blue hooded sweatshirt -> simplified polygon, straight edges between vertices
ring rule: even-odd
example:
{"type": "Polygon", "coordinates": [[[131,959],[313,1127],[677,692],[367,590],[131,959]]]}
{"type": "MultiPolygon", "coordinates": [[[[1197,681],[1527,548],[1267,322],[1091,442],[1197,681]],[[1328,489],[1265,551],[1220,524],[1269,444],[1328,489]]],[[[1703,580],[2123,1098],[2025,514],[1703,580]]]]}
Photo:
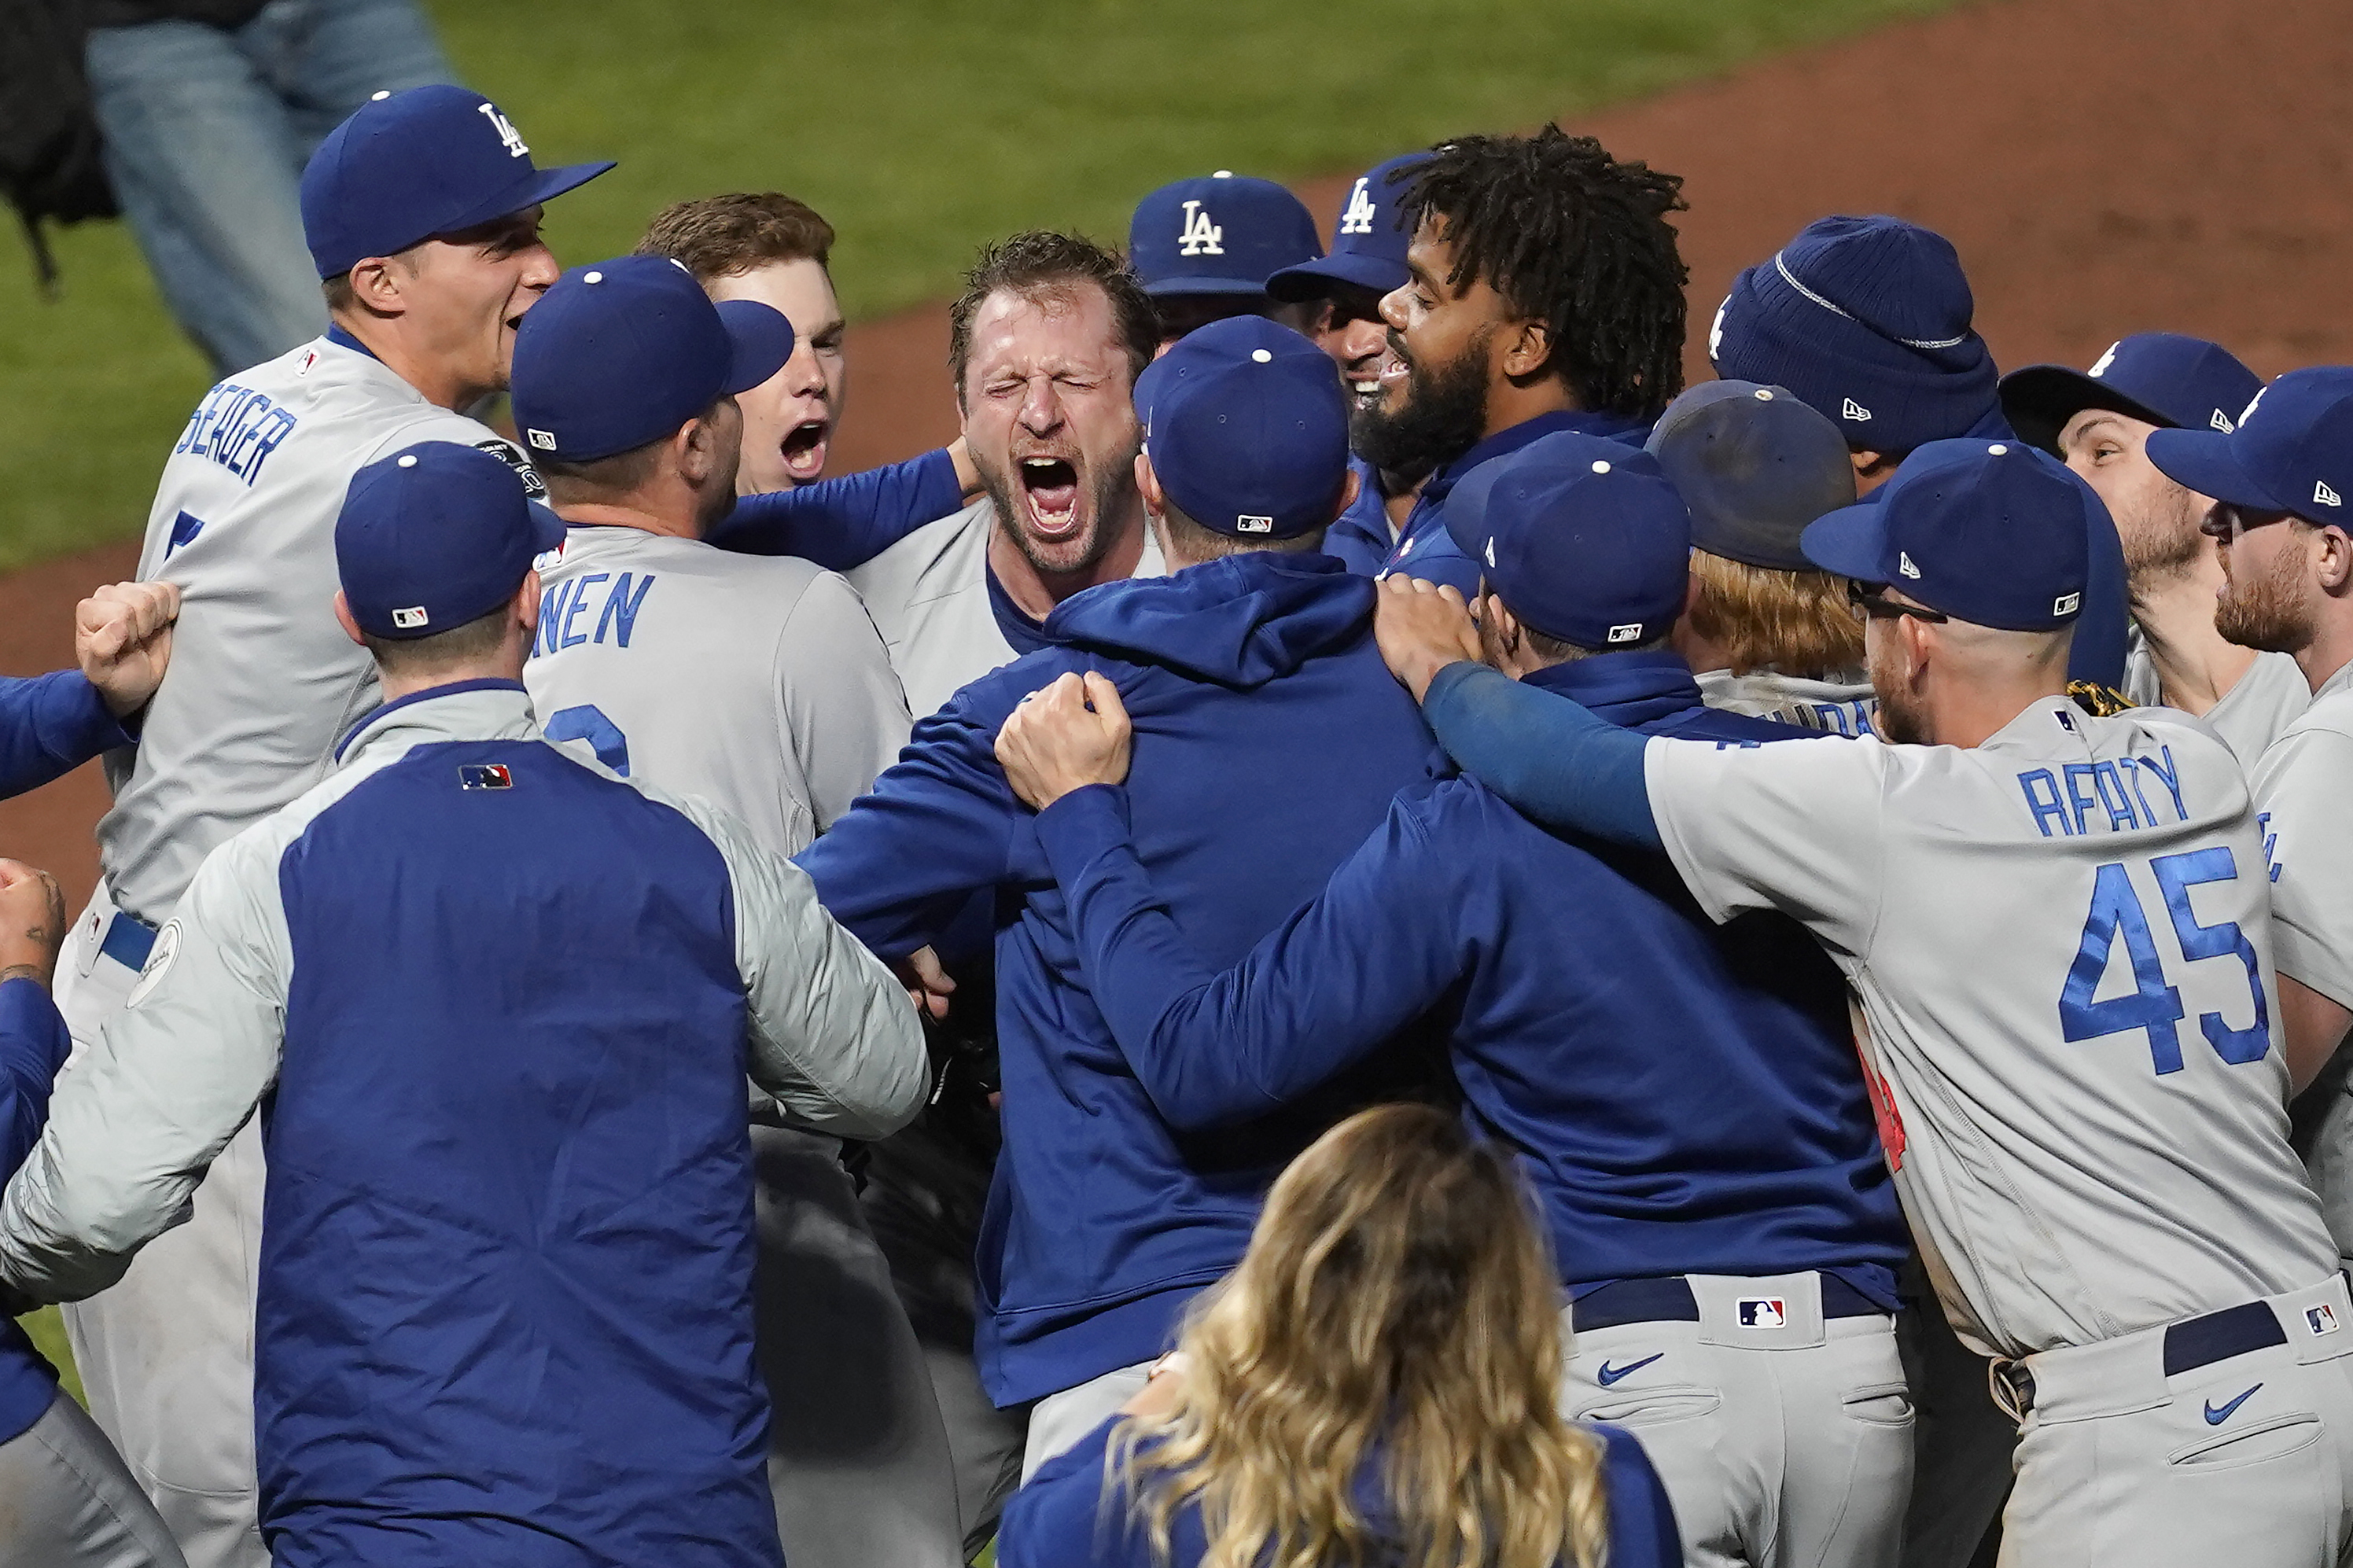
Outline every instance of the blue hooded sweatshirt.
{"type": "Polygon", "coordinates": [[[1229,964],[1317,890],[1384,817],[1397,791],[1448,772],[1412,700],[1384,667],[1371,636],[1375,587],[1329,556],[1251,552],[1154,578],[1100,584],[1062,603],[1043,627],[1049,646],[971,683],[917,727],[902,760],[800,859],[830,912],[887,960],[935,941],[976,891],[994,890],[1003,1140],[977,1247],[978,1357],[984,1385],[1000,1406],[1037,1399],[1165,1350],[1186,1302],[1240,1259],[1265,1190],[1286,1162],[1348,1109],[1392,1093],[1402,1073],[1430,1070],[1436,1049],[1426,1035],[1402,1041],[1282,1113],[1199,1134],[1179,1133],[1156,1114],[1087,992],[1067,915],[1027,809],[1011,792],[993,754],[997,731],[1021,698],[1066,672],[1097,669],[1113,680],[1134,723],[1140,779],[1132,794],[1135,849],[1211,963],[1229,964]]]}
{"type": "Polygon", "coordinates": [[[1515,451],[1545,436],[1566,430],[1620,441],[1639,448],[1648,437],[1652,421],[1610,412],[1566,410],[1542,415],[1487,437],[1430,476],[1390,552],[1373,574],[1377,577],[1395,573],[1455,586],[1468,600],[1478,594],[1481,566],[1456,544],[1445,526],[1444,506],[1454,487],[1478,465],[1515,451]]]}
{"type": "MultiPolygon", "coordinates": [[[[1546,833],[1467,776],[1402,793],[1385,823],[1320,894],[1224,973],[1212,973],[1128,849],[1122,790],[1099,786],[1072,793],[1042,813],[1038,828],[1076,922],[1082,969],[1140,1080],[1172,1125],[1209,1127],[1288,1101],[1451,994],[1460,998],[1452,1036],[1456,1069],[1474,1129],[1513,1149],[1549,1221],[1556,1260],[1573,1294],[1627,1278],[1829,1272],[1891,1312],[1905,1233],[1853,1046],[1841,976],[1800,926],[1770,913],[1716,926],[1662,858],[1546,833]]],[[[1806,731],[1709,709],[1679,656],[1648,651],[1601,655],[1527,676],[1630,731],[1737,745],[1810,740],[1806,731]]]]}

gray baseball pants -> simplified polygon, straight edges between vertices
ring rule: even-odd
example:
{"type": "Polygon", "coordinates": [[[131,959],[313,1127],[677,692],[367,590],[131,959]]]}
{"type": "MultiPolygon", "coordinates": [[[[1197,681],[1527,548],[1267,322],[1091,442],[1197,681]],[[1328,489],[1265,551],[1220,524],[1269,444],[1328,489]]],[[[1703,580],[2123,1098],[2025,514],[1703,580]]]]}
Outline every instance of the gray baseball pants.
{"type": "Polygon", "coordinates": [[[185,1559],[144,1492],[105,1436],[69,1395],[62,1392],[35,1425],[0,1447],[0,1568],[185,1568],[185,1559]]]}

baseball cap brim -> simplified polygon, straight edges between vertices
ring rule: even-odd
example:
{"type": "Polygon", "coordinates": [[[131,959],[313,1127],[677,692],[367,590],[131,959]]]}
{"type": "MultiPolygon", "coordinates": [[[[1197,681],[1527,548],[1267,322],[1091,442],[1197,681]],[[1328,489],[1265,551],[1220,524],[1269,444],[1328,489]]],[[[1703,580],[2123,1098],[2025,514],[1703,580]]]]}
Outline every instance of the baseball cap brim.
{"type": "Polygon", "coordinates": [[[534,170],[501,193],[444,224],[438,233],[458,233],[547,202],[617,167],[614,160],[534,170]]]}
{"type": "Polygon", "coordinates": [[[2057,441],[2068,422],[2083,410],[2093,408],[2111,410],[2160,427],[2173,428],[2176,421],[2075,368],[2055,364],[2040,364],[2021,368],[2003,377],[1998,387],[2003,414],[2019,437],[2052,455],[2063,457],[2057,441]]]}
{"type": "Polygon", "coordinates": [[[1189,296],[1261,295],[1266,292],[1263,280],[1193,276],[1178,276],[1145,283],[1142,289],[1145,294],[1155,299],[1189,296]]]}
{"type": "Polygon", "coordinates": [[[2232,437],[2213,431],[2170,428],[2152,432],[2146,443],[2147,457],[2160,472],[2195,492],[2229,505],[2276,511],[2297,511],[2296,508],[2272,494],[2246,472],[2232,452],[2232,437]]]}
{"type": "Polygon", "coordinates": [[[544,554],[564,546],[567,536],[567,527],[557,513],[543,502],[533,500],[526,502],[534,532],[533,542],[535,554],[544,554]]]}
{"type": "Polygon", "coordinates": [[[1377,257],[1341,253],[1279,269],[1268,277],[1263,290],[1277,302],[1296,302],[1324,297],[1334,282],[1349,284],[1385,295],[1404,285],[1409,277],[1405,266],[1377,257]]]}
{"type": "Polygon", "coordinates": [[[737,300],[718,302],[717,310],[733,345],[733,361],[723,391],[731,396],[760,385],[780,371],[794,353],[797,339],[789,321],[781,312],[760,301],[737,300]]]}
{"type": "Polygon", "coordinates": [[[1831,511],[1807,526],[1800,536],[1800,546],[1806,558],[1816,567],[1832,574],[1869,584],[1886,581],[1887,512],[1883,506],[1866,500],[1831,511]]]}

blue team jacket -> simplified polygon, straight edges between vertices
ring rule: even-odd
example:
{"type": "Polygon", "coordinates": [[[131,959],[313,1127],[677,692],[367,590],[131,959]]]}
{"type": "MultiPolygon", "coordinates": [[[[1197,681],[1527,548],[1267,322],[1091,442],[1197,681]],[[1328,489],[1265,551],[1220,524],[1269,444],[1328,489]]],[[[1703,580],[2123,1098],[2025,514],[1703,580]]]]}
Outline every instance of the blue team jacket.
{"type": "Polygon", "coordinates": [[[900,763],[800,859],[829,911],[886,959],[935,939],[975,891],[993,889],[1004,1140],[977,1247],[978,1358],[985,1385],[999,1405],[1021,1403],[1159,1353],[1188,1298],[1239,1261],[1267,1185],[1286,1162],[1366,1090],[1345,1082],[1281,1115],[1199,1135],[1178,1133],[1155,1114],[1087,993],[1061,899],[1037,841],[1034,816],[1012,795],[992,753],[996,731],[1020,698],[1066,671],[1096,668],[1114,679],[1134,721],[1140,777],[1133,794],[1137,850],[1213,963],[1229,963],[1316,889],[1383,817],[1397,790],[1447,771],[1411,700],[1383,667],[1370,633],[1375,586],[1328,557],[1247,553],[1162,577],[1101,584],[1063,602],[1044,626],[1050,646],[981,678],[918,725],[900,763]]]}
{"type": "Polygon", "coordinates": [[[1324,552],[1341,560],[1350,571],[1369,576],[1376,574],[1395,546],[1377,470],[1364,459],[1351,455],[1348,465],[1360,481],[1356,496],[1328,529],[1324,542],[1324,552]]]}
{"type": "Polygon", "coordinates": [[[1476,595],[1481,576],[1480,564],[1458,547],[1445,527],[1444,505],[1453,488],[1478,465],[1516,450],[1550,433],[1572,431],[1620,441],[1639,448],[1649,435],[1651,421],[1604,411],[1558,411],[1525,421],[1484,438],[1430,477],[1389,552],[1373,575],[1400,572],[1409,576],[1451,584],[1468,599],[1476,595]]]}
{"type": "Polygon", "coordinates": [[[717,847],[681,813],[565,761],[534,738],[420,743],[324,807],[280,858],[277,879],[292,955],[280,1076],[262,1113],[269,1174],[260,1245],[254,1397],[263,1532],[278,1563],[495,1563],[526,1568],[761,1567],[782,1562],[765,1468],[768,1411],[752,1346],[753,1176],[745,1110],[746,1015],[729,871],[717,847]]]}
{"type": "MultiPolygon", "coordinates": [[[[1548,1216],[1558,1264],[1572,1289],[1629,1277],[1832,1271],[1891,1310],[1905,1234],[1856,1059],[1839,974],[1801,928],[1773,914],[1714,924],[1662,858],[1593,847],[1538,828],[1472,778],[1410,789],[1314,901],[1285,921],[1237,966],[1215,974],[1130,855],[1103,853],[1126,840],[1122,793],[1103,787],[1076,792],[1044,813],[1039,830],[1077,921],[1082,971],[1142,1084],[1172,1125],[1200,1128],[1261,1113],[1300,1094],[1401,1026],[1452,995],[1454,1066],[1474,1125],[1514,1150],[1548,1216]]],[[[1527,677],[1640,733],[1746,744],[1799,739],[1805,731],[1705,708],[1685,664],[1672,652],[1603,654],[1527,677]]]]}
{"type": "MultiPolygon", "coordinates": [[[[16,1172],[40,1140],[54,1078],[71,1048],[68,1029],[46,991],[35,981],[20,978],[0,983],[0,1185],[16,1172]]],[[[0,1316],[0,1444],[18,1436],[37,1421],[57,1397],[58,1379],[55,1370],[14,1320],[0,1316]]]]}
{"type": "Polygon", "coordinates": [[[833,571],[846,571],[873,558],[919,527],[955,512],[965,505],[951,458],[945,449],[936,449],[911,460],[793,489],[743,497],[706,537],[711,544],[740,553],[799,556],[833,571]]]}
{"type": "Polygon", "coordinates": [[[29,678],[0,678],[0,798],[6,798],[44,784],[107,751],[136,743],[134,735],[111,714],[96,689],[77,670],[68,669],[29,678]]]}
{"type": "MultiPolygon", "coordinates": [[[[1116,1492],[1108,1515],[1104,1513],[1104,1468],[1113,1421],[1107,1421],[1071,1449],[1048,1461],[1006,1504],[997,1545],[1000,1568],[1195,1568],[1207,1552],[1198,1505],[1187,1505],[1172,1521],[1171,1552],[1165,1562],[1152,1552],[1147,1533],[1120,1513],[1116,1492]]],[[[1634,1436],[1621,1429],[1599,1424],[1589,1428],[1604,1441],[1603,1479],[1609,1522],[1609,1549],[1600,1568],[1680,1568],[1683,1560],[1676,1521],[1666,1490],[1634,1436]]],[[[1388,1514],[1377,1470],[1368,1467],[1355,1489],[1357,1506],[1378,1530],[1388,1514]]],[[[1376,1554],[1374,1564],[1394,1560],[1376,1554]]]]}

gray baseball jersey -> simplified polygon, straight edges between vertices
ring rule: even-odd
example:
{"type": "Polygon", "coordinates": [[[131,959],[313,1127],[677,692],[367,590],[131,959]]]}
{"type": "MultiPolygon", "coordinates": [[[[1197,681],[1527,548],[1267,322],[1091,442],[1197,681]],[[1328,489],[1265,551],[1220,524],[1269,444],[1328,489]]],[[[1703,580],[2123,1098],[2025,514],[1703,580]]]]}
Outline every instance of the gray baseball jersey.
{"type": "MultiPolygon", "coordinates": [[[[2250,773],[2269,747],[2313,700],[2309,687],[2296,660],[2284,653],[2260,652],[2247,672],[2200,717],[2224,742],[2250,773]]],[[[2161,682],[2154,661],[2137,626],[2130,636],[2122,691],[2136,704],[2150,707],[2162,706],[2161,682]]]]}
{"type": "Polygon", "coordinates": [[[138,575],[177,583],[184,595],[168,675],[148,708],[137,748],[105,759],[115,804],[97,829],[102,863],[117,905],[154,922],[168,916],[207,852],[326,777],[341,734],[377,703],[373,662],[341,629],[332,607],[339,584],[332,530],[354,470],[405,446],[429,438],[490,447],[528,474],[522,454],[482,425],[436,405],[368,353],[322,337],[216,385],[197,406],[164,466],[147,527],[138,575]]]}
{"type": "Polygon", "coordinates": [[[907,738],[910,714],[881,641],[857,595],[841,577],[797,558],[733,555],[700,542],[617,526],[572,527],[559,563],[543,571],[541,628],[523,678],[541,723],[553,740],[587,740],[608,768],[712,801],[743,820],[765,847],[786,856],[802,850],[888,767],[907,738]]]}
{"type": "MultiPolygon", "coordinates": [[[[987,573],[987,551],[996,511],[986,497],[960,511],[925,525],[846,575],[864,600],[884,641],[914,716],[929,716],[961,687],[1019,656],[998,624],[987,573]]],[[[1166,572],[1156,542],[1147,532],[1144,552],[1133,576],[1161,576],[1166,572]]]]}
{"type": "Polygon", "coordinates": [[[1873,739],[1740,749],[1653,738],[1645,752],[1649,795],[1669,855],[1713,918],[1773,906],[1807,923],[1844,972],[1857,997],[1858,1038],[1900,1194],[1938,1294],[1962,1339],[1982,1352],[2013,1356],[2094,1342],[2310,1285],[2334,1271],[2337,1257],[2286,1136],[2287,1068],[2271,1036],[2276,1004],[2263,841],[2241,769],[2211,733],[2160,709],[2092,719],[2062,698],[2037,700],[1980,747],[1894,746],[1873,739]]]}
{"type": "Polygon", "coordinates": [[[1859,670],[1833,681],[1784,675],[1767,668],[1738,676],[1726,669],[1700,673],[1695,677],[1706,706],[1824,732],[1854,736],[1870,733],[1878,705],[1873,689],[1859,670]]]}

